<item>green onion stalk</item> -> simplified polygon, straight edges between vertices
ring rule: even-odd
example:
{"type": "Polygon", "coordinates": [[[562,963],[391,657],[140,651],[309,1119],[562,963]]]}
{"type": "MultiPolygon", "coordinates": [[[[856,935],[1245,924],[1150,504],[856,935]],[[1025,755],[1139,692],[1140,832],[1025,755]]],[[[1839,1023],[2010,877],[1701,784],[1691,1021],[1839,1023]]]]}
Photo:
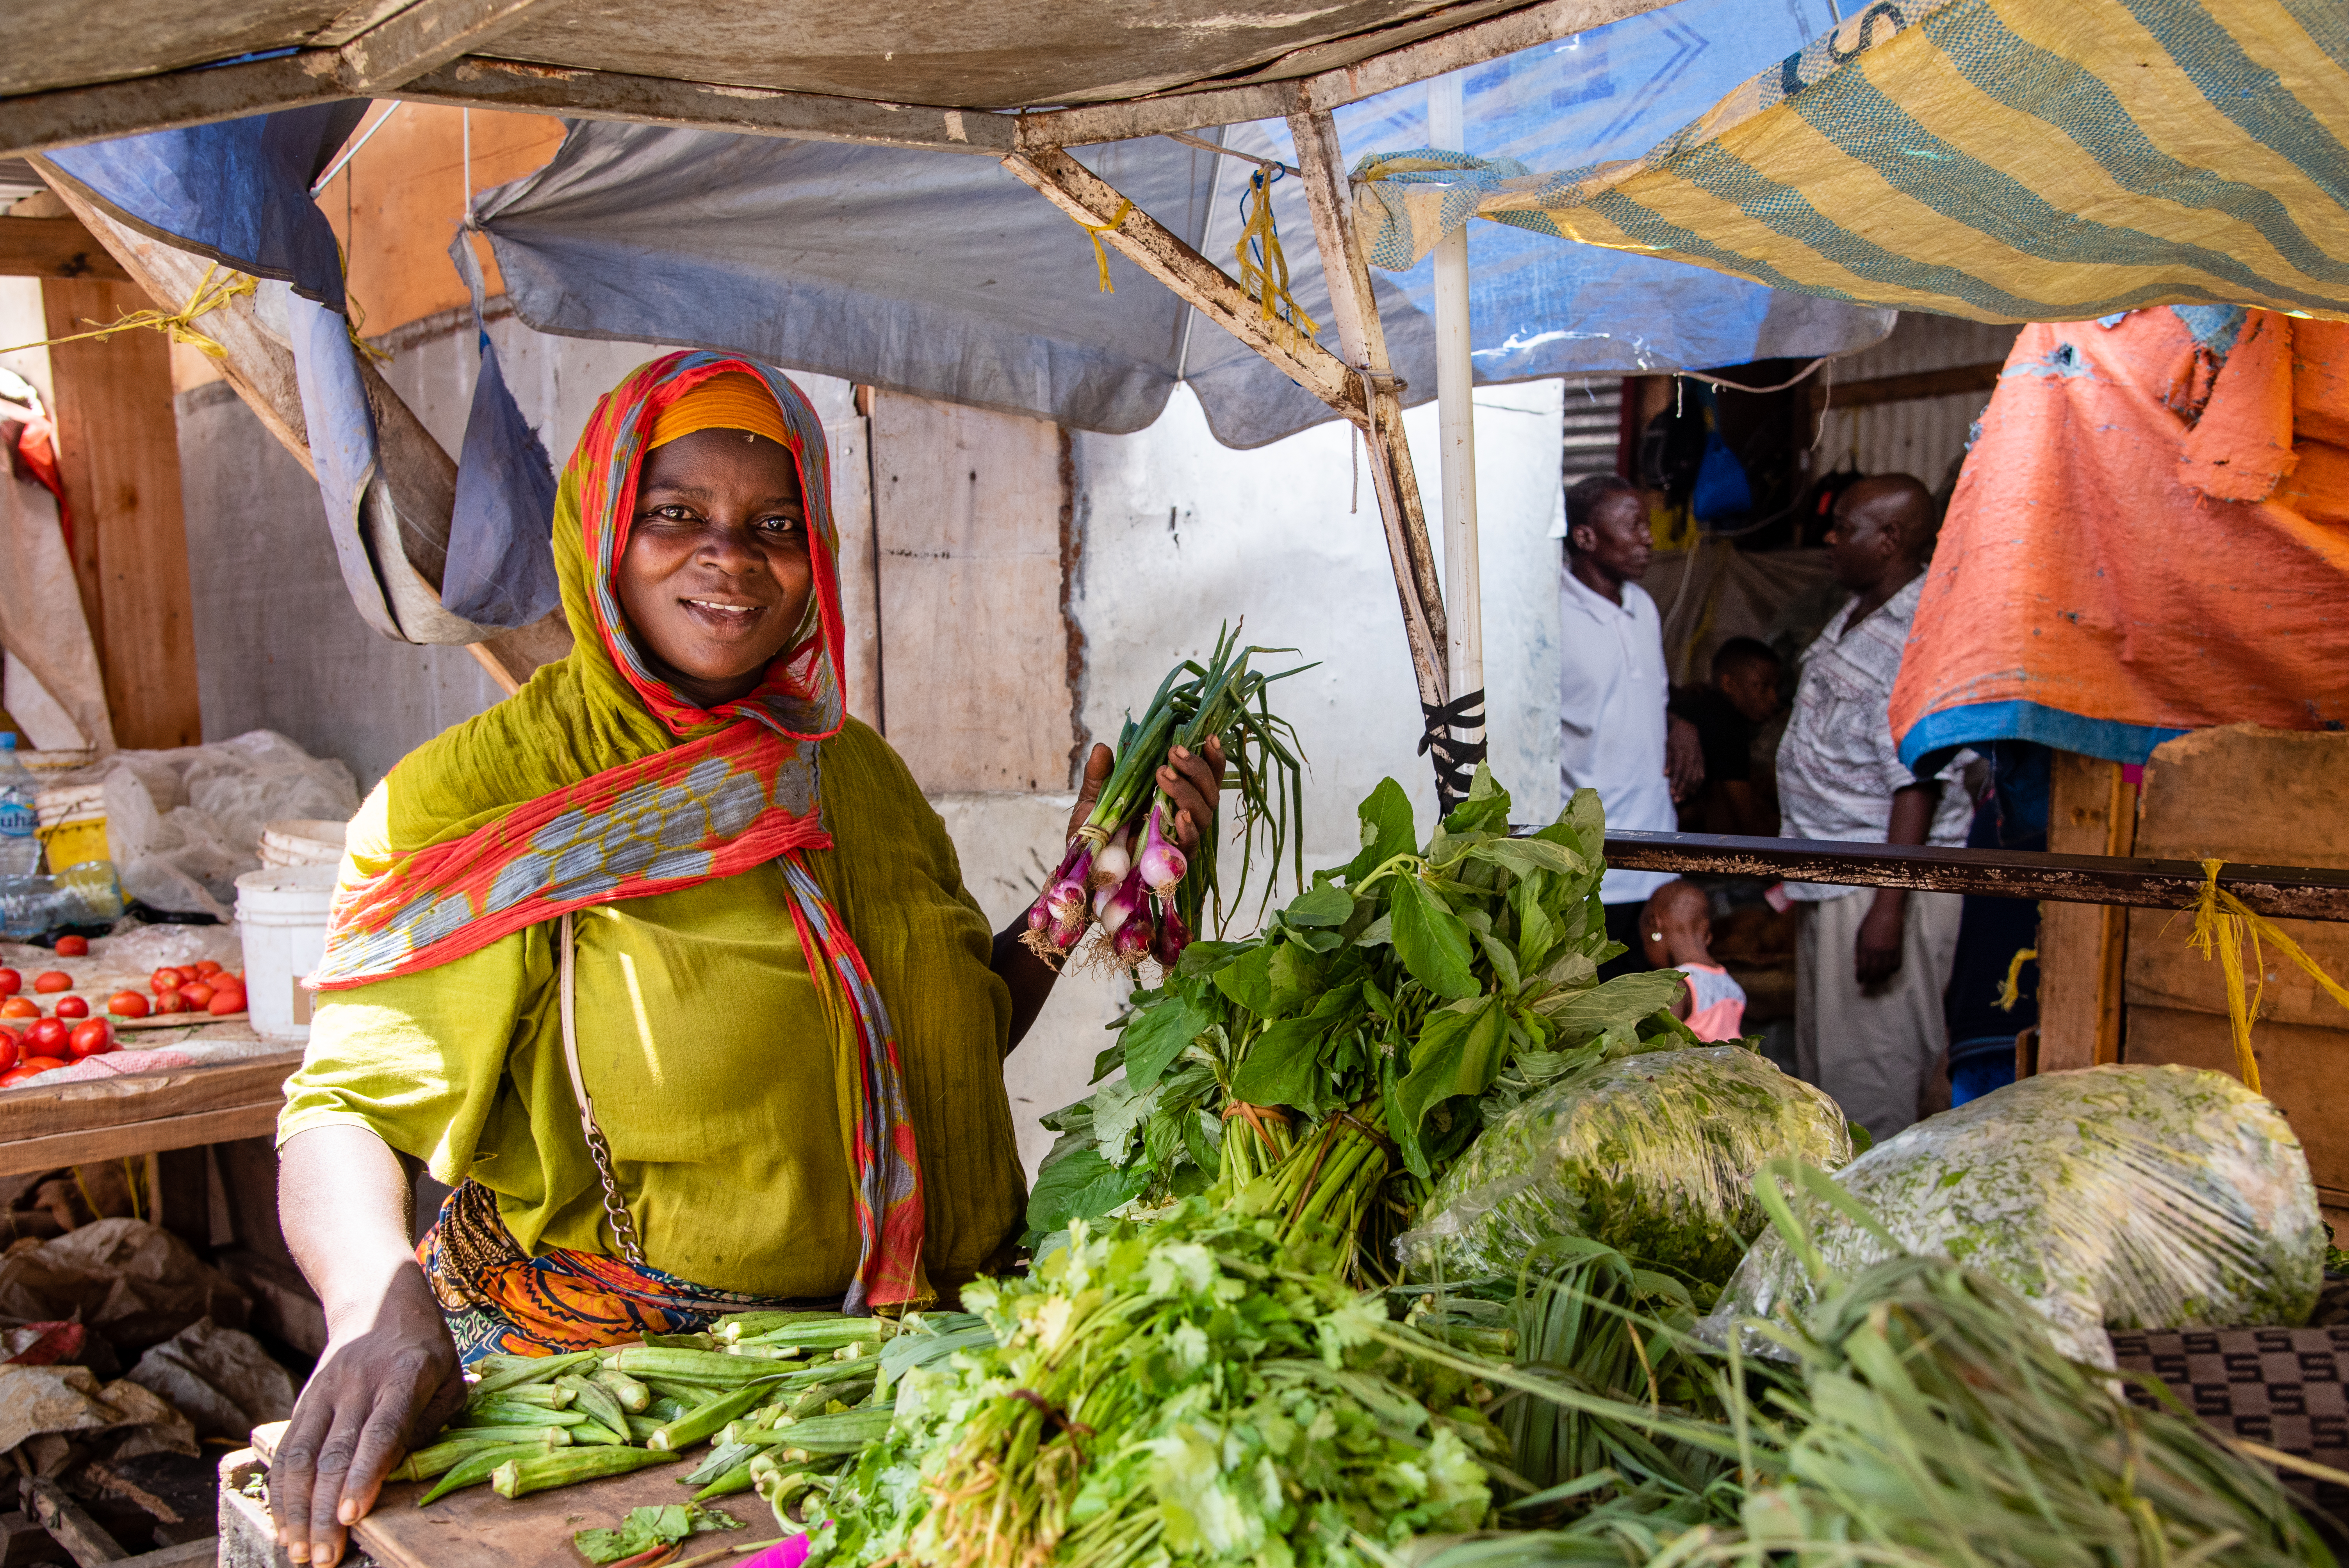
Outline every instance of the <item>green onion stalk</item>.
{"type": "Polygon", "coordinates": [[[1393,1146],[1369,1119],[1377,1115],[1374,1103],[1332,1114],[1299,1140],[1280,1162],[1241,1193],[1237,1203],[1243,1211],[1275,1219],[1282,1246],[1300,1254],[1332,1248],[1340,1254],[1337,1272],[1345,1276],[1357,1272],[1356,1248],[1363,1225],[1392,1169],[1393,1146]]]}
{"type": "Polygon", "coordinates": [[[1224,629],[1206,665],[1186,660],[1169,672],[1139,721],[1130,717],[1122,730],[1112,770],[1091,812],[1068,842],[1063,858],[1030,910],[1024,944],[1057,969],[1095,925],[1101,933],[1094,950],[1101,961],[1132,972],[1148,958],[1171,970],[1205,921],[1211,895],[1218,925],[1223,919],[1214,833],[1205,831],[1198,851],[1187,855],[1175,841],[1175,807],[1155,781],[1173,748],[1200,755],[1210,738],[1222,743],[1229,787],[1238,799],[1243,887],[1262,840],[1276,868],[1285,844],[1292,849],[1295,878],[1301,886],[1301,769],[1293,728],[1269,708],[1266,688],[1310,665],[1268,676],[1248,667],[1252,655],[1281,651],[1239,645],[1237,626],[1224,629]]]}

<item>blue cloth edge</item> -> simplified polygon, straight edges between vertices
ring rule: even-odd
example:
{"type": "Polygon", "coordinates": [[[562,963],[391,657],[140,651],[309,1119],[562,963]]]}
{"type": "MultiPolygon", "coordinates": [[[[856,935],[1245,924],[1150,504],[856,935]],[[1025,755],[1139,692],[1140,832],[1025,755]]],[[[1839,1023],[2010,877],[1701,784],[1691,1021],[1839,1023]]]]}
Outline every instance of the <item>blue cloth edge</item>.
{"type": "Polygon", "coordinates": [[[2087,717],[2031,701],[2017,699],[1952,707],[1922,716],[1899,739],[1899,758],[1912,769],[1927,752],[1988,740],[2022,739],[2127,765],[2143,765],[2158,745],[2189,730],[2087,717]]]}

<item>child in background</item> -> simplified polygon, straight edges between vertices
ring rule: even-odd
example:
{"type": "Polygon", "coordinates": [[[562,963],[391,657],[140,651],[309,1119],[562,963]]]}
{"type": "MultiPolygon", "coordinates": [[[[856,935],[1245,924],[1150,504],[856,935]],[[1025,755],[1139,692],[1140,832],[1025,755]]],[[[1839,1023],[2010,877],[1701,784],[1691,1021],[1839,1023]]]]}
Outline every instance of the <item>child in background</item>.
{"type": "Polygon", "coordinates": [[[1710,952],[1710,903],[1704,892],[1688,881],[1675,879],[1656,891],[1643,907],[1640,928],[1645,954],[1650,968],[1675,967],[1684,971],[1683,991],[1671,1008],[1701,1038],[1713,1042],[1740,1038],[1746,994],[1724,968],[1712,962],[1710,952]]]}

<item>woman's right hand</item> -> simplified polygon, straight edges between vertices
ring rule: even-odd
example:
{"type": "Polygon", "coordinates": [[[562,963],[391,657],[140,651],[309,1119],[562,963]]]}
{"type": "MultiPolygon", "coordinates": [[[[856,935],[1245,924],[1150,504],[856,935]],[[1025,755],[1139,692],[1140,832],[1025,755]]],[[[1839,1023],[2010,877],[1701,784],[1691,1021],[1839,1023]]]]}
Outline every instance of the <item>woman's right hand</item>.
{"type": "Polygon", "coordinates": [[[326,1310],[329,1345],[298,1398],[270,1468],[269,1496],[280,1543],[295,1562],[331,1566],[342,1557],[348,1529],[371,1509],[387,1475],[409,1448],[436,1431],[463,1402],[461,1367],[437,1303],[407,1243],[407,1179],[392,1151],[365,1128],[330,1124],[299,1133],[281,1149],[280,1210],[285,1237],[326,1310]]]}

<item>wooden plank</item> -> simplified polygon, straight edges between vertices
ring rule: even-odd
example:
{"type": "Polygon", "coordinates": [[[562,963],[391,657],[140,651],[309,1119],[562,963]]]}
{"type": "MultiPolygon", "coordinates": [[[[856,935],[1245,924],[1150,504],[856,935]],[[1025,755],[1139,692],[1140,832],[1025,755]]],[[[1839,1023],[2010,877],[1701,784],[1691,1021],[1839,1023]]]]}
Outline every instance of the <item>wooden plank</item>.
{"type": "MultiPolygon", "coordinates": [[[[678,1480],[706,1457],[707,1449],[695,1449],[672,1465],[508,1501],[483,1485],[456,1492],[423,1510],[413,1506],[426,1483],[397,1482],[385,1486],[374,1510],[352,1530],[352,1542],[383,1568],[579,1568],[580,1559],[570,1540],[582,1528],[616,1526],[635,1507],[679,1502],[692,1496],[678,1480]]],[[[739,1546],[738,1556],[779,1538],[770,1509],[753,1493],[719,1499],[709,1504],[747,1526],[740,1532],[695,1537],[699,1551],[739,1546]]],[[[285,1424],[273,1423],[254,1429],[254,1452],[264,1464],[272,1461],[285,1424]]]]}
{"type": "Polygon", "coordinates": [[[343,45],[341,76],[354,95],[377,96],[489,43],[522,24],[543,0],[418,0],[343,45]]]}
{"type": "Polygon", "coordinates": [[[1301,340],[1292,343],[1275,335],[1262,317],[1261,308],[1236,281],[1066,152],[1047,149],[1032,155],[1006,158],[1004,167],[1080,223],[1102,228],[1103,242],[1133,262],[1313,395],[1359,424],[1365,422],[1365,406],[1361,384],[1341,361],[1317,344],[1301,340]]]}
{"type": "Polygon", "coordinates": [[[926,791],[1057,790],[1071,788],[1065,645],[1061,616],[1060,516],[1063,494],[1058,428],[1046,421],[881,391],[873,401],[874,521],[880,549],[879,619],[886,633],[884,694],[891,741],[926,791]]]}
{"type": "MultiPolygon", "coordinates": [[[[76,553],[116,741],[126,748],[170,748],[202,741],[187,552],[169,342],[159,333],[131,330],[106,339],[55,344],[49,350],[56,397],[60,471],[73,521],[76,553]]],[[[41,284],[49,335],[59,339],[150,306],[144,292],[129,283],[51,279],[41,284]]]]}
{"type": "Polygon", "coordinates": [[[205,124],[352,96],[335,73],[341,57],[332,50],[305,50],[292,56],[138,76],[128,79],[0,98],[0,157],[94,142],[147,130],[205,124]]]}
{"type": "Polygon", "coordinates": [[[1393,376],[1368,270],[1352,229],[1348,179],[1334,123],[1326,109],[1293,114],[1289,120],[1344,361],[1368,384],[1369,406],[1364,438],[1423,707],[1440,708],[1449,703],[1449,678],[1444,655],[1448,637],[1444,602],[1402,416],[1401,384],[1393,376]]]}
{"type": "MultiPolygon", "coordinates": [[[[2043,904],[2040,934],[2040,1070],[2057,1071],[2118,1060],[2123,1025],[2120,975],[2127,934],[2123,911],[2052,901],[2043,904]]],[[[2116,763],[2057,750],[2051,768],[2050,853],[2105,856],[2126,853],[2134,841],[2135,793],[2116,763]]],[[[2191,867],[2181,869],[2178,903],[2190,901],[2191,867]]]]}
{"type": "Polygon", "coordinates": [[[0,217],[0,275],[67,279],[85,278],[128,281],[128,273],[78,219],[70,217],[29,218],[0,217]]]}
{"type": "Polygon", "coordinates": [[[0,1175],[43,1171],[90,1161],[197,1146],[229,1140],[264,1136],[274,1132],[284,1101],[282,1094],[264,1101],[217,1110],[62,1133],[0,1145],[0,1175]]]}
{"type": "MultiPolygon", "coordinates": [[[[394,96],[409,101],[557,114],[571,118],[657,124],[820,141],[890,145],[929,150],[1002,155],[1014,150],[1017,119],[1009,115],[945,107],[891,103],[469,57],[403,84],[394,96]]],[[[5,106],[0,104],[0,135],[5,135],[5,106]]]]}
{"type": "MultiPolygon", "coordinates": [[[[2184,910],[2197,904],[2205,878],[2199,864],[2182,861],[1956,848],[1916,847],[1624,830],[1608,834],[1604,851],[1609,864],[1633,869],[1761,877],[2033,898],[2085,906],[2108,905],[2184,910]]],[[[2349,873],[2331,870],[2230,864],[2220,874],[2220,883],[2261,913],[2329,921],[2349,920],[2349,873]]]]}
{"type": "Polygon", "coordinates": [[[2003,368],[2003,362],[1991,362],[1825,385],[1814,380],[1807,390],[1815,417],[1829,408],[1840,410],[1881,404],[1993,390],[2003,368]]]}
{"type": "Polygon", "coordinates": [[[26,1511],[62,1546],[81,1568],[98,1568],[129,1555],[119,1542],[53,1480],[29,1475],[20,1482],[26,1511]]]}
{"type": "Polygon", "coordinates": [[[0,1146],[64,1133],[91,1130],[243,1106],[281,1094],[283,1082],[300,1065],[303,1050],[295,1047],[230,1061],[78,1082],[0,1091],[0,1146]]]}
{"type": "Polygon", "coordinates": [[[825,429],[832,475],[832,507],[838,536],[837,567],[843,624],[845,701],[850,714],[878,729],[885,729],[878,561],[874,519],[870,419],[861,417],[828,425],[825,429]]]}

